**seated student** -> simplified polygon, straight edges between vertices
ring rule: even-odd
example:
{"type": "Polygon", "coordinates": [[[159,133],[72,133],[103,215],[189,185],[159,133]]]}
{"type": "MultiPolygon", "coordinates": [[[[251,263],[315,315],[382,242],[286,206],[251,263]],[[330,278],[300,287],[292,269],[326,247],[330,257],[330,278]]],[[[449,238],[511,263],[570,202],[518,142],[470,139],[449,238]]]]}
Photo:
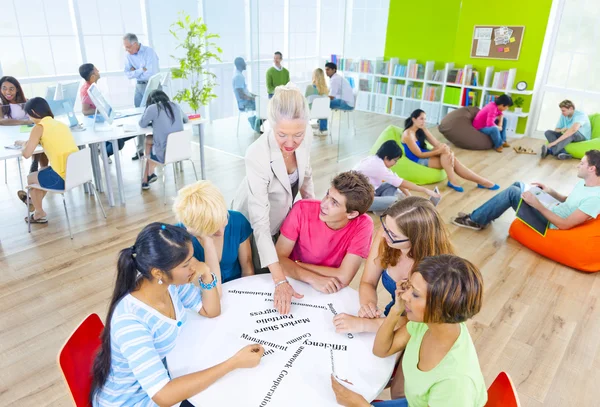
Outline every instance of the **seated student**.
{"type": "Polygon", "coordinates": [[[464,192],[463,187],[457,185],[457,175],[462,178],[477,183],[478,188],[494,190],[500,189],[498,185],[487,179],[480,176],[462,164],[454,155],[449,146],[438,141],[429,131],[426,126],[426,113],[420,109],[416,109],[405,121],[405,130],[402,136],[402,142],[406,156],[412,161],[424,166],[431,168],[442,169],[446,171],[448,179],[447,186],[458,192],[464,192]],[[426,141],[430,143],[434,148],[433,150],[428,150],[426,141]]]}
{"type": "MultiPolygon", "coordinates": [[[[2,106],[2,111],[0,117],[0,125],[31,125],[33,122],[24,110],[25,104],[27,100],[20,84],[16,78],[9,76],[0,77],[0,99],[2,106]]],[[[32,161],[30,169],[30,173],[38,171],[39,165],[43,168],[48,166],[48,157],[43,153],[39,153],[32,156],[32,161]]]]}
{"type": "Polygon", "coordinates": [[[179,190],[173,209],[178,221],[177,226],[184,228],[193,236],[194,257],[201,262],[205,261],[204,244],[205,240],[211,240],[217,249],[223,283],[242,277],[254,275],[250,242],[252,231],[249,221],[239,212],[227,209],[225,200],[219,189],[209,181],[198,181],[179,190]]]}
{"type": "Polygon", "coordinates": [[[278,256],[285,275],[309,284],[315,289],[324,293],[334,293],[346,286],[352,281],[364,258],[368,255],[373,229],[373,223],[370,217],[365,214],[373,201],[373,189],[364,175],[353,171],[349,171],[339,174],[334,178],[326,195],[321,201],[307,199],[298,201],[284,220],[276,246],[278,256]]]}
{"type": "MultiPolygon", "coordinates": [[[[88,93],[89,89],[92,84],[97,83],[100,78],[100,74],[97,68],[92,63],[85,63],[80,66],[79,69],[80,76],[85,80],[84,84],[80,87],[80,95],[82,106],[82,113],[86,116],[94,115],[96,112],[96,107],[88,93]]],[[[119,152],[123,149],[125,142],[135,137],[125,137],[117,140],[119,152]]],[[[114,154],[112,142],[106,142],[107,153],[109,157],[114,154]]]]}
{"type": "Polygon", "coordinates": [[[591,124],[587,115],[583,112],[575,109],[574,103],[569,100],[564,100],[558,104],[562,114],[558,122],[557,127],[554,131],[548,130],[544,133],[549,143],[548,145],[543,145],[541,151],[541,157],[544,158],[549,154],[554,156],[561,160],[573,158],[564,149],[569,143],[590,140],[591,136],[591,124]]]}
{"type": "MultiPolygon", "coordinates": [[[[236,69],[232,79],[232,84],[239,111],[243,112],[250,111],[256,111],[256,104],[255,99],[257,95],[250,92],[246,84],[246,80],[242,72],[246,70],[246,62],[241,56],[234,59],[234,64],[236,69]]],[[[256,115],[248,118],[250,125],[255,132],[259,132],[262,121],[258,119],[256,115]]]]}
{"type": "MultiPolygon", "coordinates": [[[[372,351],[377,357],[387,357],[404,350],[402,369],[406,379],[405,386],[406,398],[372,403],[377,407],[415,407],[440,406],[483,407],[487,401],[487,390],[475,347],[465,322],[480,311],[483,294],[483,279],[479,270],[469,261],[453,255],[441,255],[426,258],[417,265],[406,288],[399,286],[396,290],[396,303],[377,332],[372,351]]],[[[349,407],[367,407],[371,405],[360,395],[346,388],[332,377],[332,386],[339,404],[349,407]]]]}
{"type": "Polygon", "coordinates": [[[354,170],[364,174],[369,180],[371,184],[375,189],[375,195],[373,203],[368,211],[377,212],[383,211],[393,204],[397,199],[396,195],[400,189],[405,196],[410,196],[409,190],[424,193],[432,197],[440,198],[440,195],[427,188],[416,185],[399,177],[390,170],[402,156],[402,150],[395,140],[388,140],[382,144],[375,155],[366,157],[355,166],[354,170]]]}
{"type": "Polygon", "coordinates": [[[325,71],[330,80],[330,105],[331,109],[348,110],[353,110],[355,101],[352,87],[351,86],[347,79],[337,74],[337,64],[329,62],[325,65],[326,67],[325,71]]]}
{"type": "Polygon", "coordinates": [[[216,248],[210,242],[206,245],[207,263],[199,263],[193,258],[192,237],[182,228],[152,222],[140,232],[133,246],[121,250],[118,261],[116,282],[101,338],[102,344],[93,364],[90,400],[94,407],[123,406],[171,406],[205,390],[220,378],[238,368],[251,368],[258,365],[264,352],[263,347],[255,343],[244,347],[229,359],[213,367],[172,379],[164,360],[175,345],[181,326],[186,323],[187,315],[184,309],[191,309],[204,317],[212,318],[221,314],[220,288],[216,248]],[[200,288],[194,286],[193,281],[198,281],[200,288]]]}
{"type": "Polygon", "coordinates": [[[479,111],[473,121],[473,125],[476,129],[490,137],[497,152],[502,152],[504,147],[510,147],[506,140],[506,128],[507,120],[503,117],[502,112],[506,111],[513,103],[512,98],[507,95],[501,95],[494,101],[487,104],[484,108],[479,111]]]}
{"type": "MultiPolygon", "coordinates": [[[[167,140],[169,134],[183,130],[183,124],[188,122],[188,117],[183,113],[178,105],[170,101],[168,96],[161,90],[154,90],[148,96],[146,108],[139,122],[140,127],[145,127],[152,126],[153,134],[146,136],[146,144],[145,153],[146,157],[150,156],[151,159],[164,164],[167,140]]],[[[154,173],[155,164],[148,161],[145,170],[144,179],[142,182],[142,189],[147,190],[150,188],[149,184],[157,180],[157,176],[154,173]]]]}
{"type": "MultiPolygon", "coordinates": [[[[26,102],[25,111],[35,124],[27,141],[16,141],[16,145],[23,146],[22,154],[24,158],[29,158],[40,143],[49,159],[50,166],[42,168],[38,171],[30,173],[27,178],[28,185],[38,184],[43,187],[49,189],[63,190],[65,186],[66,168],[67,159],[70,154],[79,150],[68,126],[61,122],[56,120],[46,100],[40,97],[35,97],[26,102]]],[[[42,202],[47,192],[33,188],[30,192],[31,202],[27,202],[27,193],[23,190],[18,191],[18,198],[28,206],[31,213],[24,221],[32,223],[47,223],[46,213],[43,209],[42,202]]]]}
{"type": "Polygon", "coordinates": [[[490,222],[498,218],[511,207],[516,211],[521,199],[540,212],[550,223],[550,228],[563,230],[572,228],[592,218],[596,218],[600,212],[600,150],[589,150],[581,160],[577,168],[577,177],[582,179],[575,186],[572,192],[567,197],[540,183],[532,183],[561,202],[550,210],[543,206],[535,195],[529,191],[524,192],[525,185],[521,182],[517,182],[495,196],[469,214],[460,213],[457,217],[452,219],[452,223],[458,226],[478,230],[485,228],[490,222]]]}
{"type": "MultiPolygon", "coordinates": [[[[325,79],[324,71],[320,68],[316,68],[313,72],[312,79],[312,83],[306,87],[305,96],[309,103],[309,107],[312,108],[312,103],[315,98],[324,96],[328,96],[329,92],[325,79]]],[[[327,131],[327,119],[319,119],[319,128],[321,132],[327,131]]]]}

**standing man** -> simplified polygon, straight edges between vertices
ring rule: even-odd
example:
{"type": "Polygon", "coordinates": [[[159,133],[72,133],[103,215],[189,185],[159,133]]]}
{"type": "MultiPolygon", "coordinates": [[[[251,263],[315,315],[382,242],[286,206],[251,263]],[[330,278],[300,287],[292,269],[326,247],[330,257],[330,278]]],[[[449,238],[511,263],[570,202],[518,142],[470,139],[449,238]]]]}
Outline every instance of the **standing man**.
{"type": "Polygon", "coordinates": [[[289,71],[281,65],[282,57],[282,53],[278,51],[274,53],[274,63],[273,67],[269,68],[266,73],[266,79],[268,95],[269,99],[273,97],[276,86],[285,85],[290,81],[289,71]]]}
{"type": "MultiPolygon", "coordinates": [[[[124,71],[126,75],[129,79],[136,79],[136,84],[134,100],[134,107],[141,107],[143,97],[149,78],[158,73],[159,73],[159,60],[157,55],[153,49],[139,43],[136,34],[128,33],[123,36],[123,44],[126,51],[126,59],[124,71]]],[[[144,135],[138,135],[138,153],[131,159],[136,160],[143,155],[143,151],[145,143],[144,135]]]]}
{"type": "Polygon", "coordinates": [[[555,130],[547,130],[544,134],[550,144],[542,146],[541,157],[544,158],[549,154],[555,156],[561,160],[573,158],[564,149],[569,143],[590,140],[591,136],[591,125],[588,117],[584,112],[576,110],[574,104],[569,100],[563,100],[559,105],[562,114],[555,130]]]}
{"type": "Polygon", "coordinates": [[[329,96],[331,109],[350,110],[354,110],[354,97],[353,90],[349,82],[341,76],[337,74],[337,64],[330,62],[325,65],[326,74],[330,79],[330,92],[329,96]]]}

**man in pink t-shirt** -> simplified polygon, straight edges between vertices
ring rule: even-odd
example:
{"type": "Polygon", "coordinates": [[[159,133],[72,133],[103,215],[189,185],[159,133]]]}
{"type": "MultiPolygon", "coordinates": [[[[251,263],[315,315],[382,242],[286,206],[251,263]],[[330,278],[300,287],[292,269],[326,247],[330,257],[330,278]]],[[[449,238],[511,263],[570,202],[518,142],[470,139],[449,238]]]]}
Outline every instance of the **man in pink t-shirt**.
{"type": "Polygon", "coordinates": [[[473,125],[476,129],[490,137],[493,143],[494,149],[498,152],[502,152],[503,147],[510,147],[506,139],[506,128],[507,120],[503,117],[502,113],[514,104],[511,97],[507,95],[501,95],[493,102],[488,103],[484,108],[479,111],[473,121],[473,125]]]}
{"type": "Polygon", "coordinates": [[[95,83],[100,79],[100,75],[98,70],[93,64],[89,63],[85,63],[79,67],[79,71],[80,75],[86,82],[81,86],[80,90],[80,94],[82,105],[82,113],[85,115],[92,115],[95,113],[96,107],[89,95],[88,91],[91,85],[95,83]]]}
{"type": "Polygon", "coordinates": [[[281,233],[276,245],[280,263],[286,276],[308,283],[315,289],[324,293],[334,293],[351,283],[363,260],[368,257],[373,233],[373,221],[366,213],[373,201],[374,190],[365,176],[357,171],[350,171],[339,174],[334,178],[326,195],[322,200],[300,200],[293,207],[280,228],[281,233]]]}

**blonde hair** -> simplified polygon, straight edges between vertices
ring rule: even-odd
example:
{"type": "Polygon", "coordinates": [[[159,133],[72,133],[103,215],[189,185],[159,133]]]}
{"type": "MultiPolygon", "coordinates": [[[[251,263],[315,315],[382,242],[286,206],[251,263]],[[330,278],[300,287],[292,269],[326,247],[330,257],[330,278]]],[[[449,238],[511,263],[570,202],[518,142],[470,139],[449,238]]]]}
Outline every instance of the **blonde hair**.
{"type": "Polygon", "coordinates": [[[318,68],[313,71],[312,79],[312,83],[316,86],[318,94],[321,95],[328,95],[329,91],[327,86],[326,84],[324,71],[320,68],[318,68]]]}
{"type": "Polygon", "coordinates": [[[309,108],[306,99],[297,86],[291,82],[286,85],[276,87],[273,98],[269,101],[268,108],[268,119],[272,128],[278,123],[283,120],[302,120],[308,122],[309,112],[309,108]]]}
{"type": "Polygon", "coordinates": [[[227,205],[223,196],[219,189],[209,181],[198,181],[179,190],[173,206],[173,211],[178,221],[195,232],[204,235],[212,235],[226,224],[228,217],[227,205]]]}
{"type": "MultiPolygon", "coordinates": [[[[398,201],[385,211],[384,216],[388,216],[394,220],[399,230],[410,240],[411,248],[407,256],[414,260],[413,270],[420,261],[427,257],[445,254],[454,254],[448,231],[443,220],[431,202],[427,199],[421,197],[411,196],[398,201]]],[[[401,250],[389,247],[383,237],[379,249],[379,259],[383,268],[394,266],[399,262],[401,250]]]]}

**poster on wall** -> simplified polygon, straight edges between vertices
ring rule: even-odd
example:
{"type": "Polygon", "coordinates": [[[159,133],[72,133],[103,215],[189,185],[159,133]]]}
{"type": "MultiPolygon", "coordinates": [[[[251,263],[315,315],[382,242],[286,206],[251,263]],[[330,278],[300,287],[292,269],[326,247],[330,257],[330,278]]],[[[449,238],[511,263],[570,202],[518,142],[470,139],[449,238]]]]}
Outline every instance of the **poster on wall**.
{"type": "Polygon", "coordinates": [[[523,39],[525,26],[476,25],[474,28],[470,57],[476,58],[518,60],[523,39]]]}

